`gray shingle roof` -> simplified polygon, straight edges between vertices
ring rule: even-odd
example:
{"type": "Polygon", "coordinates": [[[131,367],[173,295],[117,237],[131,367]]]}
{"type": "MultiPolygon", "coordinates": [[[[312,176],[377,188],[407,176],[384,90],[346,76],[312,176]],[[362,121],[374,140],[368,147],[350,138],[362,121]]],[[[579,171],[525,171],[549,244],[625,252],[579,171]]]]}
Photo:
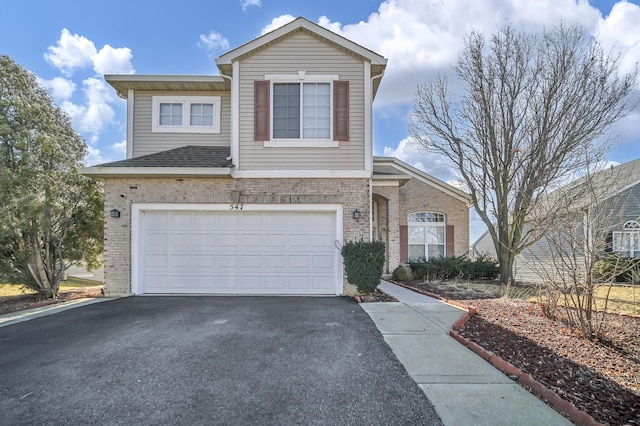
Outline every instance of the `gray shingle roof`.
{"type": "Polygon", "coordinates": [[[128,159],[98,165],[94,167],[186,167],[209,168],[223,168],[232,167],[231,161],[226,159],[230,156],[230,147],[194,146],[185,146],[182,147],[156,153],[128,159]]]}

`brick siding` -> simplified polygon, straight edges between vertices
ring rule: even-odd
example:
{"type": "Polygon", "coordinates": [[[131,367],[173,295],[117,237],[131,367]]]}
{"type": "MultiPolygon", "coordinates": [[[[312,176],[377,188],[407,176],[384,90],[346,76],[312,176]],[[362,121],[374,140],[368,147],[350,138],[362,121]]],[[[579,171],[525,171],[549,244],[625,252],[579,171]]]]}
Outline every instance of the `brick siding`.
{"type": "MultiPolygon", "coordinates": [[[[235,179],[223,177],[219,178],[133,178],[105,178],[105,250],[104,254],[105,294],[110,296],[131,294],[131,203],[205,203],[215,204],[232,202],[232,191],[241,191],[240,202],[247,204],[342,204],[344,216],[343,222],[344,240],[369,240],[369,194],[368,179],[235,179]],[[110,212],[113,208],[121,211],[121,218],[110,218],[110,212]],[[353,210],[360,210],[361,216],[357,221],[352,218],[353,210]]],[[[344,282],[344,294],[353,294],[355,288],[344,282]]]]}

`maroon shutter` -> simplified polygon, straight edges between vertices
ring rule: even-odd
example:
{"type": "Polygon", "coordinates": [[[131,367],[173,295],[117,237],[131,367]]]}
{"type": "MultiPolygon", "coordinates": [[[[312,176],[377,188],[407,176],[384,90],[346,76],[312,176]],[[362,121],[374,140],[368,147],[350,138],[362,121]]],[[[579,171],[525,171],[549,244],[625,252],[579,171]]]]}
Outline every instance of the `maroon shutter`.
{"type": "Polygon", "coordinates": [[[454,233],[454,225],[446,225],[446,251],[445,253],[447,257],[451,257],[455,256],[454,233]]]}
{"type": "Polygon", "coordinates": [[[333,137],[334,141],[349,141],[349,81],[343,81],[337,80],[333,82],[333,116],[334,120],[333,127],[333,137]]]}
{"type": "Polygon", "coordinates": [[[408,225],[399,225],[400,237],[400,263],[408,263],[408,225]]]}
{"type": "Polygon", "coordinates": [[[270,139],[270,91],[270,82],[266,80],[259,80],[254,82],[254,141],[264,141],[270,139]]]}

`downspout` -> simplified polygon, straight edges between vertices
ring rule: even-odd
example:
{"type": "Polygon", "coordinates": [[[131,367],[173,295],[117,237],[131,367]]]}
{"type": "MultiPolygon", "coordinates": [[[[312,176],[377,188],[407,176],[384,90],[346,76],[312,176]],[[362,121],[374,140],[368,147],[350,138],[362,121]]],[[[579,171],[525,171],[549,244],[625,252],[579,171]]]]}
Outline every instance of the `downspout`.
{"type": "Polygon", "coordinates": [[[372,100],[371,111],[371,134],[372,150],[371,148],[372,162],[372,175],[369,181],[369,241],[373,241],[373,201],[372,197],[373,191],[373,178],[372,180],[373,172],[373,109],[373,94],[374,80],[382,78],[384,74],[384,69],[381,73],[371,77],[370,80],[371,84],[370,85],[372,91],[371,96],[372,100]]]}

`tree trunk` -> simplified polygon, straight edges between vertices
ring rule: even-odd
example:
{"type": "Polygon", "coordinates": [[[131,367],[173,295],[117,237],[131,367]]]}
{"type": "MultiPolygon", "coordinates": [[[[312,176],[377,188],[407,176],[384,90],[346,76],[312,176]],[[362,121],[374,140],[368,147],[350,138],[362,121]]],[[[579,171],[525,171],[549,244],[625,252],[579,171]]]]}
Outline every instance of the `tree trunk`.
{"type": "Polygon", "coordinates": [[[500,279],[501,283],[507,285],[515,282],[513,274],[513,267],[515,259],[515,255],[506,247],[501,247],[498,251],[498,258],[500,270],[500,279]]]}

